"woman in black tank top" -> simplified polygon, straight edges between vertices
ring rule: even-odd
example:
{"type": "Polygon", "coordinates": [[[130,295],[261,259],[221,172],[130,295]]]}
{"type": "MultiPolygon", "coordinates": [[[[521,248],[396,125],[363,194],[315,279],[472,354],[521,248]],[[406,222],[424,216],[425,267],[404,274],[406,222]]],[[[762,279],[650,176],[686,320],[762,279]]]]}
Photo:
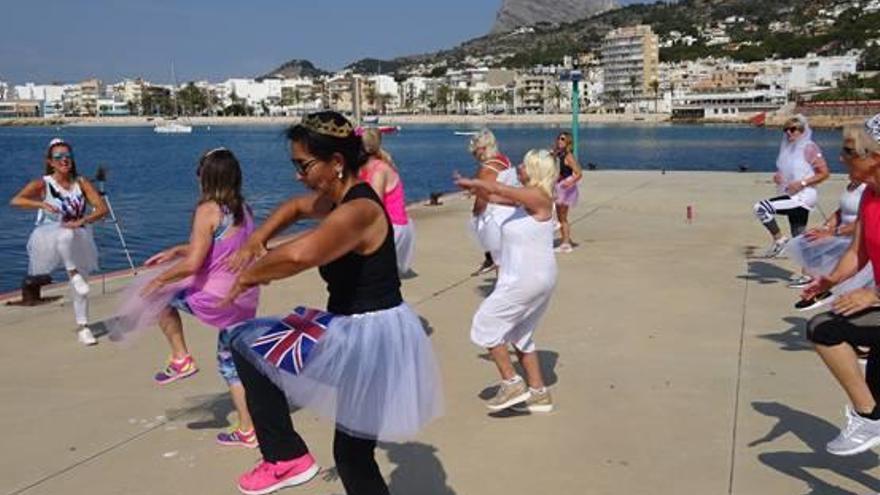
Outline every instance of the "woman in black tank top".
{"type": "Polygon", "coordinates": [[[439,375],[431,346],[418,317],[401,298],[392,226],[379,197],[368,184],[359,181],[357,171],[363,161],[362,143],[345,117],[332,111],[304,116],[302,123],[287,130],[296,177],[313,193],[291,199],[279,206],[230,262],[232,268],[243,270],[228,297],[232,301],[239,291],[318,267],[329,293],[326,312],[299,308],[285,317],[255,319],[233,329],[233,354],[250,408],[264,461],[239,479],[239,489],[245,493],[263,493],[309,481],[319,470],[301,437],[293,430],[287,402],[335,420],[334,459],[347,493],[389,493],[373,457],[377,440],[398,440],[412,436],[427,422],[439,415],[441,398],[439,375]],[[265,253],[267,240],[290,224],[302,218],[320,219],[317,227],[265,253]],[[290,338],[293,367],[286,367],[286,351],[276,351],[290,338]],[[291,335],[280,339],[267,353],[262,351],[275,335],[291,335]],[[310,340],[303,336],[319,327],[327,329],[310,340]],[[304,314],[310,319],[298,335],[304,314]]]}

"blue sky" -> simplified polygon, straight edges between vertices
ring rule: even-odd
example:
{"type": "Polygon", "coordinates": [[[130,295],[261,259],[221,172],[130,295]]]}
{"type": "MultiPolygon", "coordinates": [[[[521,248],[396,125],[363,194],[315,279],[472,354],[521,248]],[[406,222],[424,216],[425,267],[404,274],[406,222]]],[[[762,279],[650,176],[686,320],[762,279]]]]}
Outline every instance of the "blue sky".
{"type": "MultiPolygon", "coordinates": [[[[293,58],[307,59],[324,69],[333,70],[364,57],[388,58],[443,49],[489,32],[501,0],[447,0],[426,2],[417,0],[330,1],[300,0],[21,0],[0,2],[4,20],[0,36],[0,80],[11,82],[74,82],[94,75],[107,81],[140,76],[156,82],[168,82],[173,60],[178,81],[205,79],[216,81],[235,76],[246,77],[262,74],[293,58]]],[[[621,3],[634,3],[640,0],[626,0],[621,3]]]]}

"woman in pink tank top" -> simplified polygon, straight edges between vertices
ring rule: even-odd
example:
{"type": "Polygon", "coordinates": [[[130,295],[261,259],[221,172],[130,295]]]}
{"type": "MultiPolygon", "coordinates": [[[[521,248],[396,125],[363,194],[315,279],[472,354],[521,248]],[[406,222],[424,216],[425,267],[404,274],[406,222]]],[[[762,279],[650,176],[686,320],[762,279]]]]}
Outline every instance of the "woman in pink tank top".
{"type": "MultiPolygon", "coordinates": [[[[845,406],[846,428],[825,446],[829,453],[842,456],[858,454],[880,444],[880,329],[880,297],[875,286],[856,289],[833,297],[831,311],[813,317],[807,324],[807,336],[826,365],[844,390],[851,403],[845,406]],[[864,375],[857,361],[859,351],[863,350],[867,353],[867,366],[864,375]]],[[[880,114],[867,122],[865,128],[849,127],[844,130],[841,158],[848,170],[851,180],[867,184],[861,202],[852,243],[829,275],[820,277],[804,290],[802,297],[806,300],[814,298],[854,275],[870,261],[873,267],[875,282],[880,280],[880,142],[880,114]]]]}
{"type": "Polygon", "coordinates": [[[382,200],[386,211],[393,227],[399,275],[405,275],[410,271],[414,249],[415,237],[413,225],[407,214],[403,183],[391,157],[381,146],[381,132],[375,128],[367,128],[363,130],[362,138],[364,149],[369,156],[368,160],[360,169],[359,176],[361,180],[370,184],[382,200]]]}
{"type": "Polygon", "coordinates": [[[241,193],[242,175],[238,161],[232,152],[224,148],[219,148],[202,155],[196,172],[201,186],[201,196],[195,211],[189,242],[160,252],[146,261],[146,267],[160,267],[159,271],[151,270],[136,278],[129,288],[111,326],[111,338],[121,339],[129,332],[159,324],[171,348],[171,355],[166,367],[155,375],[154,381],[161,386],[194,375],[199,370],[185,343],[180,311],[192,314],[203,324],[218,329],[217,359],[219,372],[228,385],[239,419],[238,424],[229,431],[217,435],[218,444],[256,448],[257,441],[241,384],[231,355],[228,327],[255,317],[259,296],[259,288],[255,287],[244,292],[228,305],[220,305],[234,284],[237,275],[227,268],[226,262],[245,242],[254,229],[252,215],[241,193]]]}

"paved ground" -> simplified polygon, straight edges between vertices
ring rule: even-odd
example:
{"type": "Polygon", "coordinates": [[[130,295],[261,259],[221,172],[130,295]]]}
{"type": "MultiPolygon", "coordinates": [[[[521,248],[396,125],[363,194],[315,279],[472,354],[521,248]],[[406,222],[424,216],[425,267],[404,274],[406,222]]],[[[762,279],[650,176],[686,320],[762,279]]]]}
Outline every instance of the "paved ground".
{"type": "MultiPolygon", "coordinates": [[[[880,491],[876,453],[838,459],[823,453],[823,444],[836,434],[845,398],[802,337],[805,315],[791,309],[797,293],[784,285],[792,270],[788,262],[751,259],[751,253],[765,246],[766,236],[751,215],[751,204],[774,191],[765,174],[589,172],[581,205],[573,212],[576,252],[559,256],[560,278],[553,303],[536,338],[558,408],[552,415],[488,415],[482,403],[497,378],[492,364],[468,339],[469,320],[493,279],[467,276],[481,258],[465,230],[468,202],[452,197],[441,207],[416,209],[418,276],[404,282],[405,295],[429,325],[445,379],[446,414],[411,443],[382,445],[377,457],[394,494],[744,494],[860,494],[880,491]],[[686,205],[695,207],[694,223],[685,222],[686,205]]],[[[257,452],[222,448],[213,443],[214,434],[227,427],[231,406],[214,366],[214,333],[188,318],[186,331],[202,371],[191,379],[160,389],[150,379],[167,354],[158,330],[124,348],[103,339],[96,348],[83,348],[75,342],[71,309],[62,303],[36,308],[0,307],[0,421],[5,426],[0,465],[0,494],[235,494],[234,479],[258,459],[257,452]]],[[[338,494],[344,491],[332,471],[331,426],[300,410],[293,419],[325,470],[320,479],[285,493],[338,494]]],[[[260,313],[280,312],[298,303],[321,305],[325,296],[314,272],[267,288],[260,313]]],[[[119,281],[109,283],[107,296],[94,298],[92,313],[98,317],[111,314],[119,281]]],[[[821,192],[824,211],[831,213],[845,181],[835,176],[821,192]]]]}

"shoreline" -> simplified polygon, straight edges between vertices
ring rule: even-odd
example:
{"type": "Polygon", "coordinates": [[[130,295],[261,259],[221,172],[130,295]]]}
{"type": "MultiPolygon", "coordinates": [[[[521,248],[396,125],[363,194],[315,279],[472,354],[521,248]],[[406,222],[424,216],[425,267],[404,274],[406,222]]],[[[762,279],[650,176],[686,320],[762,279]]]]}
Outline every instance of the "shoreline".
{"type": "MultiPolygon", "coordinates": [[[[571,122],[571,114],[558,113],[554,114],[496,115],[384,115],[379,117],[379,125],[451,125],[474,126],[509,125],[565,125],[571,122]]],[[[0,127],[152,127],[165,119],[137,116],[105,117],[20,118],[0,120],[0,127]]],[[[680,121],[671,120],[670,114],[580,114],[580,124],[624,124],[647,125],[701,124],[708,125],[749,125],[749,118],[707,119],[680,121]]],[[[235,117],[213,116],[187,118],[189,124],[198,127],[223,126],[285,126],[300,122],[299,116],[269,117],[235,117]]],[[[836,128],[864,122],[865,117],[809,116],[812,128],[836,128]]],[[[766,127],[780,127],[790,115],[768,114],[766,127]]]]}

